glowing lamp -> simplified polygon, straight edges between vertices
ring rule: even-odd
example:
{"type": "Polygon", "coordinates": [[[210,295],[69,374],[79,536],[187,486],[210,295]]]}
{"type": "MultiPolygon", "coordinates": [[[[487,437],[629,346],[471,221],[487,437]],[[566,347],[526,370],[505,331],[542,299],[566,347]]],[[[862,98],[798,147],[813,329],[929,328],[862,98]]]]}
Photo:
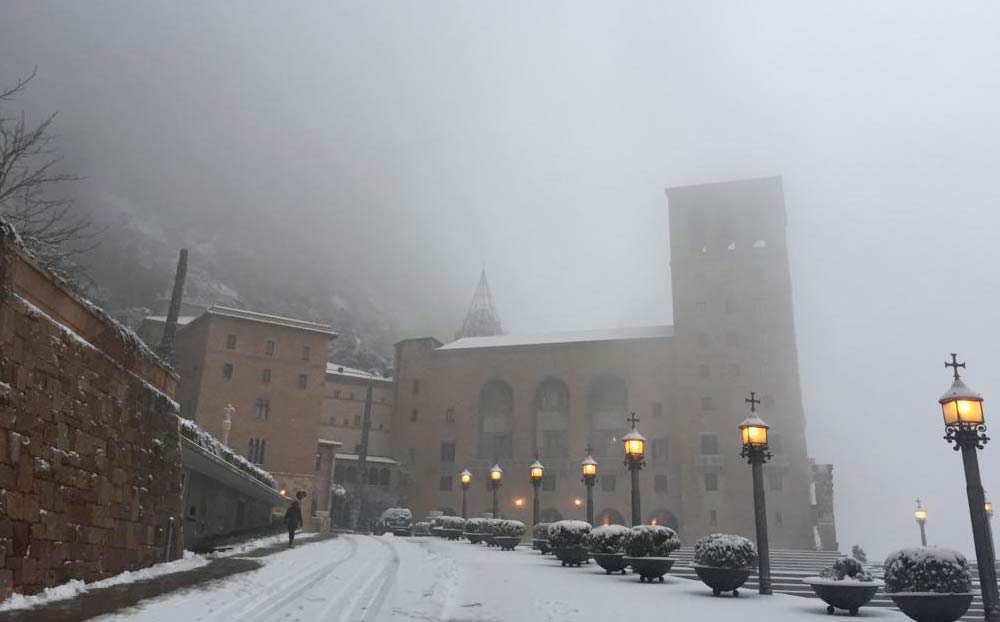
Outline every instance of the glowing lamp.
{"type": "Polygon", "coordinates": [[[598,463],[594,460],[592,456],[589,455],[581,462],[582,474],[584,478],[594,478],[597,476],[598,468],[598,463]]]}
{"type": "Polygon", "coordinates": [[[496,484],[499,484],[503,476],[503,472],[499,465],[495,464],[489,471],[489,477],[490,481],[496,484]]]}
{"type": "Polygon", "coordinates": [[[460,482],[463,487],[469,486],[472,480],[472,474],[468,469],[464,469],[459,475],[460,482]]]}
{"type": "Polygon", "coordinates": [[[751,414],[751,416],[745,419],[740,425],[742,444],[744,448],[763,448],[767,447],[769,426],[759,417],[755,414],[751,414]]]}
{"type": "Polygon", "coordinates": [[[922,523],[926,521],[928,516],[927,511],[918,505],[918,508],[915,510],[914,515],[915,518],[918,523],[922,523]]]}
{"type": "Polygon", "coordinates": [[[283,496],[285,496],[287,491],[285,490],[287,489],[280,489],[279,494],[283,496]]]}
{"type": "Polygon", "coordinates": [[[536,459],[529,467],[530,473],[530,478],[532,482],[539,482],[543,479],[544,475],[544,467],[540,461],[536,459]]]}
{"type": "Polygon", "coordinates": [[[993,518],[993,506],[991,502],[987,500],[984,504],[984,509],[986,512],[989,518],[993,518]]]}
{"type": "Polygon", "coordinates": [[[646,439],[634,427],[630,432],[623,437],[626,455],[630,460],[635,461],[642,460],[644,456],[644,446],[646,439]]]}
{"type": "Polygon", "coordinates": [[[956,377],[949,389],[939,400],[946,426],[975,427],[984,423],[984,417],[982,405],[983,399],[981,395],[968,388],[960,377],[956,377]]]}
{"type": "Polygon", "coordinates": [[[515,499],[514,503],[517,508],[521,508],[524,506],[525,500],[522,498],[519,498],[515,499]]]}
{"type": "Polygon", "coordinates": [[[581,507],[583,503],[583,501],[579,498],[575,498],[573,501],[574,505],[577,507],[581,507]]]}

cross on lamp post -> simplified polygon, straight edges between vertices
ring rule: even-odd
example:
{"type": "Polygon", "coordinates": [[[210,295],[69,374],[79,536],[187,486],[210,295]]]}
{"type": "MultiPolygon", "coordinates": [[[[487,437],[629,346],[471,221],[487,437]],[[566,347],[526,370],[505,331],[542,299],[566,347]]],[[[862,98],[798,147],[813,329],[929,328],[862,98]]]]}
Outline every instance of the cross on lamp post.
{"type": "Polygon", "coordinates": [[[635,426],[639,419],[634,412],[628,420],[632,425],[631,431],[623,437],[625,448],[625,464],[631,472],[632,525],[642,525],[640,495],[638,475],[645,463],[644,456],[644,444],[646,440],[639,432],[635,426]]]}
{"type": "Polygon", "coordinates": [[[928,515],[926,509],[922,508],[920,499],[916,498],[917,507],[914,513],[914,517],[920,528],[921,545],[927,547],[927,542],[925,530],[925,526],[928,515]]]}
{"type": "Polygon", "coordinates": [[[955,445],[954,449],[962,453],[968,499],[985,619],[992,622],[1000,622],[994,555],[993,547],[989,536],[989,520],[985,507],[985,495],[982,485],[977,450],[983,449],[989,438],[986,434],[982,404],[982,396],[968,388],[961,378],[958,370],[967,366],[957,361],[957,354],[951,353],[951,362],[945,362],[945,367],[953,369],[953,383],[939,400],[942,410],[946,429],[945,440],[955,445]]]}
{"type": "Polygon", "coordinates": [[[593,525],[593,488],[596,481],[598,469],[598,464],[592,456],[592,450],[589,444],[586,449],[587,455],[581,464],[583,479],[587,492],[587,522],[593,525]]]}
{"type": "Polygon", "coordinates": [[[769,426],[756,414],[756,406],[761,403],[755,396],[755,392],[750,392],[750,398],[744,401],[750,405],[750,415],[740,424],[742,447],[741,456],[746,458],[752,469],[753,494],[758,554],[759,593],[767,595],[772,593],[769,558],[769,546],[766,519],[766,507],[762,471],[763,465],[771,456],[768,450],[768,434],[769,426]]]}

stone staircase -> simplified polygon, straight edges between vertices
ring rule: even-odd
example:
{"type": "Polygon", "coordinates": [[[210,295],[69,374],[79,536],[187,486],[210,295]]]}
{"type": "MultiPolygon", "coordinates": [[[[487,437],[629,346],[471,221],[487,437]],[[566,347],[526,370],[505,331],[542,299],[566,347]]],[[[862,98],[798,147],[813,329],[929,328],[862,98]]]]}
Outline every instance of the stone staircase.
{"type": "MultiPolygon", "coordinates": [[[[771,567],[772,587],[775,593],[779,593],[812,598],[817,598],[811,587],[801,582],[803,578],[817,575],[821,569],[829,566],[837,559],[844,556],[838,552],[802,550],[772,550],[771,555],[771,567]]],[[[691,564],[693,560],[693,547],[683,547],[670,555],[678,560],[670,572],[671,575],[694,580],[699,580],[691,564]]],[[[981,597],[977,593],[966,615],[962,618],[963,622],[982,621],[984,614],[981,597]]],[[[877,607],[896,608],[890,597],[880,590],[869,606],[877,607]]],[[[878,578],[882,578],[882,562],[865,564],[878,578]]],[[[978,573],[974,560],[970,560],[970,568],[972,575],[974,589],[978,591],[978,573]]],[[[753,575],[742,589],[756,591],[758,587],[757,576],[753,575]]],[[[817,611],[823,613],[825,605],[817,604],[817,611]]]]}

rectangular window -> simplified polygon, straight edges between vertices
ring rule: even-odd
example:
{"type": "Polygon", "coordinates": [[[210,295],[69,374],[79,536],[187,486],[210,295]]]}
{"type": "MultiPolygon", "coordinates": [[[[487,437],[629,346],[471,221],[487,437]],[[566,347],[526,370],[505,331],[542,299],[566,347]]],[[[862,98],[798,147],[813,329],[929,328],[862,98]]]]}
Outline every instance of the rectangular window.
{"type": "Polygon", "coordinates": [[[781,512],[776,512],[775,515],[776,523],[778,527],[783,526],[783,517],[781,512]]]}
{"type": "Polygon", "coordinates": [[[362,419],[361,415],[355,415],[354,418],[354,426],[359,427],[360,427],[362,423],[362,419]]]}
{"type": "Polygon", "coordinates": [[[269,384],[271,381],[271,369],[263,369],[261,373],[261,382],[264,384],[269,384]]]}
{"type": "Polygon", "coordinates": [[[264,421],[268,420],[269,414],[269,407],[270,405],[269,400],[263,399],[256,399],[256,416],[259,421],[264,421]]]}
{"type": "Polygon", "coordinates": [[[557,479],[555,474],[545,474],[543,478],[542,485],[542,490],[550,492],[555,491],[556,487],[557,479]]]}
{"type": "Polygon", "coordinates": [[[612,475],[604,475],[600,477],[601,481],[602,491],[609,492],[615,491],[616,485],[616,476],[612,475]]]}
{"type": "Polygon", "coordinates": [[[662,461],[666,461],[668,456],[668,438],[658,438],[652,440],[652,449],[651,456],[653,460],[662,461]]]}
{"type": "Polygon", "coordinates": [[[713,473],[706,473],[704,476],[704,486],[706,491],[718,491],[718,478],[717,474],[713,473]]]}
{"type": "Polygon", "coordinates": [[[306,360],[306,361],[310,359],[310,347],[308,346],[302,346],[301,357],[302,360],[306,360]]]}
{"type": "Polygon", "coordinates": [[[547,457],[562,458],[569,456],[568,435],[566,431],[547,430],[543,430],[543,443],[542,454],[547,457]]]}
{"type": "Polygon", "coordinates": [[[226,348],[231,350],[236,348],[237,340],[237,336],[234,334],[228,334],[226,338],[226,348]]]}
{"type": "Polygon", "coordinates": [[[455,423],[455,413],[454,408],[447,408],[445,414],[445,423],[455,423]]]}
{"type": "Polygon", "coordinates": [[[266,440],[251,438],[249,442],[247,458],[251,463],[260,465],[264,463],[266,446],[266,440]]]}
{"type": "Polygon", "coordinates": [[[768,472],[769,491],[781,491],[783,487],[783,477],[782,473],[778,472],[768,472]]]}
{"type": "Polygon", "coordinates": [[[771,452],[775,454],[783,453],[782,436],[780,433],[768,432],[768,447],[771,452]]]}
{"type": "Polygon", "coordinates": [[[710,510],[709,517],[709,522],[711,526],[717,526],[718,522],[718,515],[716,510],[710,510]]]}
{"type": "Polygon", "coordinates": [[[225,363],[223,367],[223,375],[226,380],[232,379],[234,371],[233,364],[229,363],[225,363]]]}
{"type": "Polygon", "coordinates": [[[696,311],[700,313],[703,313],[707,311],[707,302],[705,301],[697,301],[696,304],[696,311]]]}
{"type": "Polygon", "coordinates": [[[701,409],[704,411],[710,411],[714,410],[714,406],[712,398],[709,396],[705,396],[701,398],[701,409]]]}
{"type": "Polygon", "coordinates": [[[418,411],[415,407],[411,410],[410,421],[413,422],[417,421],[418,417],[418,411]]]}
{"type": "Polygon", "coordinates": [[[335,399],[339,399],[341,396],[341,392],[338,388],[338,390],[335,390],[333,396],[335,399]]]}
{"type": "Polygon", "coordinates": [[[658,401],[653,403],[653,413],[654,417],[663,417],[663,406],[661,402],[658,401]]]}
{"type": "Polygon", "coordinates": [[[452,463],[455,463],[456,446],[454,442],[446,442],[441,444],[441,462],[452,463]]]}
{"type": "Polygon", "coordinates": [[[668,493],[668,479],[666,475],[654,475],[654,491],[660,493],[668,493]]]}
{"type": "Polygon", "coordinates": [[[413,379],[412,384],[412,394],[414,395],[418,395],[420,391],[420,383],[419,379],[413,379]]]}
{"type": "Polygon", "coordinates": [[[713,434],[703,434],[701,437],[701,454],[708,455],[715,455],[719,454],[718,437],[713,434]]]}
{"type": "Polygon", "coordinates": [[[298,377],[298,389],[306,389],[308,381],[308,374],[300,374],[298,377]]]}
{"type": "Polygon", "coordinates": [[[264,352],[266,356],[273,356],[275,352],[275,341],[271,340],[267,340],[265,343],[265,348],[264,352]]]}
{"type": "Polygon", "coordinates": [[[444,491],[451,491],[453,482],[452,481],[452,476],[441,476],[439,482],[439,490],[444,491]]]}

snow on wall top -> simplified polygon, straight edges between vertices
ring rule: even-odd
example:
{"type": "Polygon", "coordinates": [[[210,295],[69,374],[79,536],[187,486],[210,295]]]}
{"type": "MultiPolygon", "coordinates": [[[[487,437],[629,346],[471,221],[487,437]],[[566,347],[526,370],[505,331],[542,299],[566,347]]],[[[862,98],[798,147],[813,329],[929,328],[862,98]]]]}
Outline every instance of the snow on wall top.
{"type": "Polygon", "coordinates": [[[669,325],[650,326],[587,330],[515,335],[503,335],[462,338],[436,349],[436,351],[485,348],[490,348],[558,344],[646,339],[667,338],[673,337],[673,326],[669,325]]]}
{"type": "Polygon", "coordinates": [[[181,435],[206,450],[248,474],[255,479],[273,488],[277,489],[277,482],[271,474],[236,453],[213,436],[203,430],[191,420],[179,418],[181,435]]]}
{"type": "Polygon", "coordinates": [[[328,325],[316,323],[298,319],[284,317],[228,307],[213,305],[204,313],[209,314],[277,325],[302,330],[318,332],[336,337],[337,333],[328,325]]]}
{"type": "Polygon", "coordinates": [[[370,378],[377,382],[392,382],[392,378],[386,377],[376,373],[372,374],[363,370],[353,368],[337,363],[327,363],[326,374],[357,378],[367,380],[370,378]]]}
{"type": "MultiPolygon", "coordinates": [[[[399,464],[396,460],[387,457],[371,456],[370,455],[366,457],[366,462],[370,463],[399,464]]],[[[356,454],[340,453],[336,453],[335,456],[336,460],[358,461],[360,457],[356,454]]]]}

